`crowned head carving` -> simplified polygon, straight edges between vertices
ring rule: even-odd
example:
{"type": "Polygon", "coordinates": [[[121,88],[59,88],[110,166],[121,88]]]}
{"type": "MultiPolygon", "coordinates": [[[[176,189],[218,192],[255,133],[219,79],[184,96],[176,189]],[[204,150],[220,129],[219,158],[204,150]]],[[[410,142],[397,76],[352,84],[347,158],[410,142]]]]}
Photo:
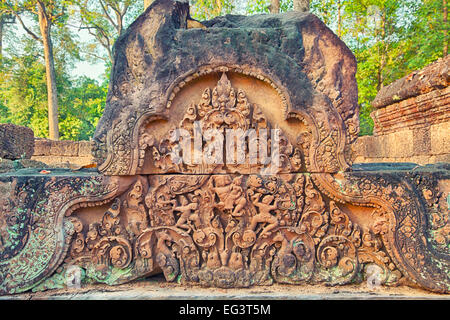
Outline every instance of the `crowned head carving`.
{"type": "Polygon", "coordinates": [[[212,95],[212,106],[215,108],[220,108],[218,109],[223,110],[226,108],[230,109],[234,107],[236,102],[236,95],[235,90],[231,87],[231,83],[226,76],[224,72],[217,85],[213,90],[212,95]]]}

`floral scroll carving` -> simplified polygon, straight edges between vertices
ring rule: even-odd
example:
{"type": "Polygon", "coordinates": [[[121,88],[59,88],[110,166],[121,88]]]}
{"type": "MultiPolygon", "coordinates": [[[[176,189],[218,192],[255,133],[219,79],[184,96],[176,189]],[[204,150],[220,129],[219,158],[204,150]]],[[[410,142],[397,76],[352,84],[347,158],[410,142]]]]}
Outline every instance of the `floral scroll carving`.
{"type": "MultiPolygon", "coordinates": [[[[99,176],[93,177],[77,177],[54,179],[40,178],[18,178],[5,184],[9,184],[12,191],[8,202],[2,206],[1,217],[7,217],[7,231],[25,230],[16,234],[17,238],[15,242],[20,244],[20,250],[10,250],[18,247],[11,246],[6,248],[0,260],[0,293],[15,293],[25,291],[36,286],[41,281],[53,274],[62,262],[66,254],[77,226],[64,219],[64,215],[77,207],[95,203],[100,204],[116,195],[118,187],[117,182],[99,176]],[[11,202],[17,206],[10,206],[11,202]],[[22,230],[19,226],[25,226],[22,230]]],[[[2,243],[8,246],[8,242],[15,239],[9,238],[2,243]]]]}

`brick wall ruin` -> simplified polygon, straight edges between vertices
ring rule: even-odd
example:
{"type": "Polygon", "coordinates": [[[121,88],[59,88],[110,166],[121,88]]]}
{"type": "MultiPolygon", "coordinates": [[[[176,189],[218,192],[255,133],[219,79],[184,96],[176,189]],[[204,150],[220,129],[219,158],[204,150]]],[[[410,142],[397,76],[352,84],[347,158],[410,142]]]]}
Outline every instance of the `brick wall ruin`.
{"type": "Polygon", "coordinates": [[[94,161],[91,153],[92,142],[88,141],[70,141],[68,140],[54,141],[46,139],[35,139],[34,153],[31,159],[42,162],[48,165],[63,165],[68,163],[72,165],[82,166],[91,164],[94,161]]]}
{"type": "Polygon", "coordinates": [[[382,162],[413,162],[421,165],[440,162],[450,162],[450,77],[449,73],[450,55],[433,63],[421,70],[413,73],[401,79],[382,89],[372,104],[376,109],[371,115],[375,124],[373,136],[360,137],[355,144],[354,149],[356,155],[355,162],[365,163],[382,162]]]}

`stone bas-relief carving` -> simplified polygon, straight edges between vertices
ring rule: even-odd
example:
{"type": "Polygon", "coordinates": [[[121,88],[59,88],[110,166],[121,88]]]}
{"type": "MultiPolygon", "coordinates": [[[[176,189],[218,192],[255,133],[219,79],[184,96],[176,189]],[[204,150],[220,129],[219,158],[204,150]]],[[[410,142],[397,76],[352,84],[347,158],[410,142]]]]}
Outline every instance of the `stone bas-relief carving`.
{"type": "Polygon", "coordinates": [[[384,173],[364,170],[328,177],[329,185],[345,181],[341,186],[344,194],[355,200],[334,199],[318,186],[317,182],[327,178],[324,174],[295,173],[263,176],[254,174],[160,175],[125,177],[114,179],[93,175],[78,177],[65,176],[43,179],[2,179],[2,188],[10,192],[8,199],[15,202],[17,207],[8,207],[1,224],[3,252],[1,259],[2,293],[9,293],[67,287],[68,271],[79,268],[81,286],[91,283],[119,284],[162,272],[167,281],[225,288],[269,285],[273,283],[342,285],[360,283],[364,289],[372,266],[379,268],[379,284],[389,286],[404,284],[418,286],[439,292],[448,292],[448,253],[449,236],[448,213],[448,188],[444,188],[450,178],[448,168],[425,168],[413,174],[387,169],[384,173]],[[21,223],[12,216],[25,217],[27,227],[14,243],[9,236],[21,223]],[[33,190],[42,183],[49,191],[41,195],[33,190]],[[358,198],[366,199],[367,205],[356,206],[358,198]],[[33,195],[26,204],[19,202],[33,195]]]}
{"type": "MultiPolygon", "coordinates": [[[[189,10],[188,4],[175,1],[157,1],[140,16],[116,45],[117,62],[112,73],[112,85],[107,98],[104,114],[99,122],[94,138],[95,143],[94,152],[101,172],[107,175],[127,175],[156,173],[143,167],[143,155],[147,141],[142,141],[148,121],[159,121],[159,126],[185,112],[177,109],[177,99],[186,90],[209,77],[226,71],[229,79],[238,75],[248,79],[257,79],[258,83],[244,90],[247,96],[253,95],[253,104],[259,94],[266,96],[271,89],[278,95],[279,101],[267,106],[258,103],[261,110],[287,133],[292,135],[291,144],[297,143],[314,128],[314,139],[311,143],[305,165],[310,172],[335,172],[349,169],[346,147],[357,138],[359,125],[357,95],[357,85],[354,77],[356,72],[356,61],[350,50],[313,14],[290,12],[282,15],[231,16],[220,17],[203,23],[207,29],[186,29],[186,21],[189,10]],[[305,132],[300,132],[295,128],[303,125],[307,127],[305,132]],[[309,161],[312,156],[318,161],[309,161]]],[[[200,96],[196,94],[199,98],[189,102],[199,104],[200,96]]],[[[208,87],[212,90],[218,79],[208,87]]],[[[156,126],[151,131],[160,131],[156,126]]],[[[203,93],[204,87],[198,93],[203,93]]]]}
{"type": "Polygon", "coordinates": [[[396,282],[401,275],[398,271],[389,269],[389,259],[381,249],[379,239],[368,229],[364,231],[360,226],[353,224],[333,200],[326,204],[309,176],[302,174],[285,175],[265,177],[254,175],[243,176],[215,175],[202,177],[194,176],[176,176],[152,177],[157,186],[146,198],[150,205],[149,212],[152,227],[145,230],[136,242],[137,252],[147,257],[156,257],[156,262],[163,270],[167,280],[173,280],[178,277],[180,281],[195,282],[208,286],[225,287],[247,287],[251,285],[268,285],[274,282],[291,284],[324,282],[328,284],[345,284],[353,279],[360,267],[357,256],[360,249],[363,254],[362,261],[379,261],[386,273],[386,282],[396,282]],[[195,205],[187,217],[178,214],[178,204],[188,199],[195,205]],[[242,190],[236,201],[231,190],[236,185],[242,190]],[[244,205],[226,205],[227,201],[244,205]]]}
{"type": "MultiPolygon", "coordinates": [[[[350,146],[356,136],[358,116],[354,57],[344,44],[313,15],[301,13],[247,17],[220,17],[204,23],[206,29],[186,29],[189,5],[171,0],[156,0],[118,41],[117,54],[107,105],[95,137],[95,151],[100,170],[56,171],[44,176],[32,170],[0,174],[0,293],[8,294],[99,283],[114,285],[163,273],[166,280],[186,284],[227,288],[274,284],[321,284],[332,286],[359,283],[363,289],[376,266],[381,286],[410,285],[441,293],[450,292],[449,165],[423,167],[406,165],[351,166],[350,146]],[[275,170],[267,170],[268,163],[260,161],[261,151],[251,154],[252,144],[247,139],[240,156],[245,155],[243,163],[209,163],[204,156],[198,163],[174,163],[170,155],[179,145],[170,140],[170,133],[179,128],[193,134],[197,122],[202,130],[214,128],[222,135],[228,129],[254,130],[258,135],[265,129],[278,129],[279,153],[272,147],[273,137],[269,136],[263,149],[269,157],[275,152],[281,160],[275,170]],[[239,38],[246,48],[233,41],[239,38]]],[[[202,139],[197,147],[208,150],[212,140],[202,139]]],[[[216,151],[227,160],[226,142],[216,151]]]]}
{"type": "Polygon", "coordinates": [[[55,272],[62,262],[66,253],[74,232],[74,225],[63,216],[75,206],[84,206],[106,202],[119,190],[119,185],[113,181],[95,174],[88,175],[82,174],[77,175],[73,174],[49,177],[43,177],[36,172],[28,175],[4,174],[0,175],[0,206],[1,210],[0,221],[0,283],[0,292],[5,293],[12,293],[25,291],[32,288],[55,272]]]}

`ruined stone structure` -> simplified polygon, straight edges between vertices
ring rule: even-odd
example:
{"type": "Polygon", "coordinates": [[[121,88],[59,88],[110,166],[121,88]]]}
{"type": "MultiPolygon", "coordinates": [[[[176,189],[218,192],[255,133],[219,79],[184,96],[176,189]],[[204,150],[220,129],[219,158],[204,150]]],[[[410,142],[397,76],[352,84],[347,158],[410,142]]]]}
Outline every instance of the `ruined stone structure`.
{"type": "Polygon", "coordinates": [[[414,162],[420,164],[427,164],[441,162],[450,162],[450,74],[449,70],[450,62],[450,56],[446,56],[433,63],[421,70],[414,72],[384,88],[380,91],[373,103],[376,109],[371,115],[375,124],[373,136],[361,137],[355,145],[355,162],[414,162]]]}
{"type": "Polygon", "coordinates": [[[58,141],[46,139],[35,139],[34,152],[31,158],[33,160],[42,162],[50,166],[68,167],[87,166],[93,163],[94,161],[91,150],[93,145],[92,141],[78,141],[60,140],[58,141]]]}
{"type": "Polygon", "coordinates": [[[61,170],[45,175],[29,170],[0,174],[0,293],[5,294],[66,287],[68,279],[81,279],[81,285],[91,283],[120,284],[162,272],[167,281],[223,288],[268,285],[273,283],[341,285],[364,282],[370,266],[378,268],[382,285],[408,284],[443,293],[450,292],[449,211],[450,172],[448,166],[428,167],[351,166],[350,149],[359,132],[355,58],[347,47],[314,14],[293,12],[277,15],[227,16],[204,22],[202,28],[187,28],[188,4],[171,0],[157,0],[131,26],[117,42],[115,50],[116,58],[105,110],[94,137],[94,153],[99,170],[61,170]],[[257,161],[251,156],[255,146],[246,139],[244,150],[236,155],[245,161],[209,162],[211,154],[229,156],[222,144],[217,144],[229,129],[255,132],[258,136],[257,161]],[[189,151],[207,150],[194,162],[175,162],[173,156],[180,148],[171,137],[181,130],[195,136],[196,131],[217,133],[189,143],[189,151]],[[277,167],[261,158],[266,152],[279,158],[277,167]],[[279,132],[264,139],[260,136],[266,129],[279,132]]]}

